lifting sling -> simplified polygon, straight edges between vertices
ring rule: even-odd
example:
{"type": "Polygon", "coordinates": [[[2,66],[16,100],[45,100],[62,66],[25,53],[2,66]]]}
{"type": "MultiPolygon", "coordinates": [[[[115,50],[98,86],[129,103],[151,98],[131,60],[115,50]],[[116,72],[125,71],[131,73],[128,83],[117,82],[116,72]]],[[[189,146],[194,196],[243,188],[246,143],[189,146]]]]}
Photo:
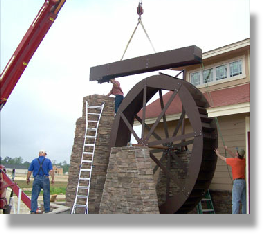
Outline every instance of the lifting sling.
{"type": "Polygon", "coordinates": [[[150,38],[144,26],[142,21],[141,16],[144,12],[143,8],[142,7],[142,1],[140,1],[138,6],[137,9],[137,13],[139,16],[137,24],[127,44],[123,54],[121,58],[121,62],[122,61],[127,50],[129,45],[130,44],[135,33],[137,29],[139,24],[141,24],[142,27],[146,36],[148,39],[154,52],[156,53],[156,51],[150,38]]]}

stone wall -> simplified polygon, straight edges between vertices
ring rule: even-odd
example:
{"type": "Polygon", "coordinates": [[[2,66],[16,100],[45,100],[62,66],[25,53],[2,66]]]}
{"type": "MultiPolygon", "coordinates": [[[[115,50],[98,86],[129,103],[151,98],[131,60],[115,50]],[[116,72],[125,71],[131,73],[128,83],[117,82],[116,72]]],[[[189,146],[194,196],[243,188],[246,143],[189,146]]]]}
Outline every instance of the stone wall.
{"type": "Polygon", "coordinates": [[[232,214],[232,192],[230,191],[222,191],[210,190],[210,193],[214,207],[216,215],[217,214],[232,214]]]}
{"type": "Polygon", "coordinates": [[[78,118],[76,124],[75,135],[74,144],[73,144],[69,170],[68,183],[66,194],[66,206],[72,207],[74,202],[78,180],[79,168],[81,161],[85,131],[86,127],[86,111],[85,104],[87,100],[90,106],[95,106],[100,105],[104,102],[105,104],[103,112],[101,117],[96,144],[91,182],[90,188],[89,203],[89,213],[98,214],[101,197],[103,191],[106,174],[110,153],[109,143],[110,137],[111,128],[113,123],[114,117],[114,98],[106,96],[100,95],[92,95],[83,98],[83,108],[82,117],[78,118]]]}
{"type": "Polygon", "coordinates": [[[149,149],[141,147],[116,147],[112,148],[110,157],[104,189],[100,206],[100,214],[159,214],[158,201],[153,178],[153,174],[151,160],[149,156],[149,149]]]}
{"type": "MultiPolygon", "coordinates": [[[[175,155],[178,158],[170,158],[169,162],[170,168],[170,173],[172,174],[178,179],[183,182],[185,181],[185,180],[188,176],[188,168],[191,155],[192,154],[188,151],[181,152],[177,151],[176,150],[175,155]]],[[[167,178],[164,172],[160,171],[158,176],[156,188],[157,193],[159,201],[159,205],[162,205],[166,200],[166,186],[167,178]]],[[[170,180],[169,185],[169,196],[173,196],[178,194],[181,190],[178,185],[174,180],[170,180]]],[[[166,157],[160,159],[160,163],[164,166],[167,167],[168,157],[166,157]]]]}
{"type": "MultiPolygon", "coordinates": [[[[230,191],[223,191],[211,190],[210,188],[209,192],[211,197],[215,212],[215,214],[232,214],[232,192],[230,191]]],[[[192,210],[192,211],[187,214],[198,214],[196,207],[192,210]]]]}
{"type": "MultiPolygon", "coordinates": [[[[158,193],[160,204],[164,200],[166,192],[165,187],[164,176],[160,174],[158,179],[157,193],[155,187],[152,170],[152,162],[149,156],[149,149],[140,147],[132,147],[112,148],[111,157],[109,145],[111,128],[114,120],[114,98],[100,95],[92,95],[83,98],[83,113],[76,123],[74,143],[72,148],[66,197],[66,205],[71,208],[74,202],[83,147],[86,120],[85,115],[85,102],[88,101],[90,105],[99,105],[105,101],[105,107],[101,118],[96,145],[93,167],[89,200],[89,214],[123,213],[142,214],[159,214],[157,194],[158,193]]],[[[232,193],[229,191],[210,191],[216,214],[232,214],[232,193]]],[[[178,178],[185,178],[186,173],[186,169],[182,169],[177,172],[178,178]]],[[[170,193],[177,191],[176,187],[171,186],[170,193]]],[[[189,214],[197,214],[195,207],[189,214]]],[[[188,164],[188,159],[183,158],[188,164]]]]}

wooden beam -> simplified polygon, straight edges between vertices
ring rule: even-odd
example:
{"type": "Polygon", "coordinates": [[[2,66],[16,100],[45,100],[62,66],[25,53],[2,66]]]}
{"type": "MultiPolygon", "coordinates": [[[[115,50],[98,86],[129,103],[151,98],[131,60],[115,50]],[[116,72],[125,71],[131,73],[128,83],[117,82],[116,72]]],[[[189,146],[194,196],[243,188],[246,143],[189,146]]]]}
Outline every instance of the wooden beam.
{"type": "Polygon", "coordinates": [[[111,79],[118,77],[123,77],[135,74],[138,74],[148,72],[152,72],[158,70],[162,70],[196,64],[202,63],[202,51],[198,46],[193,45],[188,47],[183,47],[178,49],[157,53],[125,60],[106,64],[104,65],[100,65],[90,68],[90,81],[97,81],[100,83],[107,82],[111,79]]]}

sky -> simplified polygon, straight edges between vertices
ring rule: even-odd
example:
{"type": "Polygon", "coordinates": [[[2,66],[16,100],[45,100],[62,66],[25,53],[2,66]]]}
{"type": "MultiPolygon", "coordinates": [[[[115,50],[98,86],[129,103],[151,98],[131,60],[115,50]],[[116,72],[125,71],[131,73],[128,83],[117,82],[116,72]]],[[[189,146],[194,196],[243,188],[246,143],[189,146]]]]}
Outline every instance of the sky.
{"type": "MultiPolygon", "coordinates": [[[[138,17],[136,10],[139,0],[97,0],[77,1],[67,0],[54,23],[32,58],[1,112],[1,157],[22,157],[24,161],[29,161],[38,156],[39,149],[45,149],[50,159],[58,163],[65,161],[69,164],[75,133],[75,123],[82,113],[82,105],[83,97],[94,94],[100,94],[107,95],[112,86],[108,83],[101,84],[89,81],[89,72],[91,67],[120,60],[129,39],[136,25],[138,17]]],[[[144,11],[142,19],[144,25],[157,52],[171,50],[186,46],[195,45],[201,48],[204,52],[245,39],[250,37],[250,9],[249,0],[142,0],[144,11]]],[[[1,0],[1,71],[2,71],[43,4],[45,0],[1,0]]],[[[153,50],[141,27],[139,26],[124,58],[125,59],[153,53],[153,50]]],[[[132,77],[118,78],[125,94],[140,80],[146,78],[145,74],[132,77]]]]}

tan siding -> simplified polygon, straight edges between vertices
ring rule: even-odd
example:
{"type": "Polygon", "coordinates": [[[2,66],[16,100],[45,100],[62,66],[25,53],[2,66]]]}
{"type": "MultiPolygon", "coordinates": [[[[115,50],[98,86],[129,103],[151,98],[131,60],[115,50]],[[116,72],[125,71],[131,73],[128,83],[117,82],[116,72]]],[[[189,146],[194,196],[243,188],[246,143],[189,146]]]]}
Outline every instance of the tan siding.
{"type": "Polygon", "coordinates": [[[231,174],[232,170],[231,172],[231,167],[230,167],[223,161],[219,159],[217,163],[217,172],[215,174],[216,177],[218,173],[219,175],[223,172],[227,172],[229,170],[231,174]],[[221,165],[220,163],[221,161],[221,165]]]}
{"type": "Polygon", "coordinates": [[[212,183],[219,185],[230,185],[228,184],[232,185],[232,179],[228,176],[226,177],[221,177],[217,178],[217,177],[214,178],[214,182],[212,183]]]}
{"type": "MultiPolygon", "coordinates": [[[[235,152],[235,148],[240,147],[245,149],[245,118],[246,114],[237,114],[230,116],[218,117],[219,126],[226,146],[233,152],[235,152]]],[[[217,163],[215,174],[209,189],[218,190],[232,190],[232,179],[229,177],[232,176],[232,172],[231,167],[227,167],[226,163],[219,159],[217,163]]],[[[219,150],[222,155],[225,156],[224,147],[223,149],[223,144],[219,131],[218,142],[219,150]]],[[[230,157],[228,152],[226,157],[230,157]]]]}
{"type": "Polygon", "coordinates": [[[213,182],[210,186],[210,189],[214,190],[227,191],[231,191],[232,189],[232,185],[228,184],[221,184],[221,185],[214,183],[213,182]]]}
{"type": "MultiPolygon", "coordinates": [[[[238,147],[245,148],[245,117],[250,114],[238,114],[230,116],[218,117],[219,127],[220,127],[220,131],[218,135],[218,144],[220,153],[225,156],[222,139],[220,133],[221,131],[226,146],[235,153],[235,148],[238,147]]],[[[220,160],[218,160],[214,177],[210,186],[210,189],[217,190],[228,190],[228,191],[232,189],[232,172],[231,167],[227,167],[226,163],[220,160]]],[[[160,123],[154,131],[163,138],[165,138],[163,123],[160,123]]],[[[168,122],[168,127],[170,136],[174,130],[174,128],[177,123],[176,121],[168,122]]],[[[189,123],[187,120],[186,125],[185,134],[192,131],[189,123]]],[[[161,154],[155,154],[156,158],[161,158],[161,154]]],[[[155,140],[155,138],[151,136],[151,140],[155,140]]],[[[228,153],[226,157],[231,157],[228,153]]]]}

